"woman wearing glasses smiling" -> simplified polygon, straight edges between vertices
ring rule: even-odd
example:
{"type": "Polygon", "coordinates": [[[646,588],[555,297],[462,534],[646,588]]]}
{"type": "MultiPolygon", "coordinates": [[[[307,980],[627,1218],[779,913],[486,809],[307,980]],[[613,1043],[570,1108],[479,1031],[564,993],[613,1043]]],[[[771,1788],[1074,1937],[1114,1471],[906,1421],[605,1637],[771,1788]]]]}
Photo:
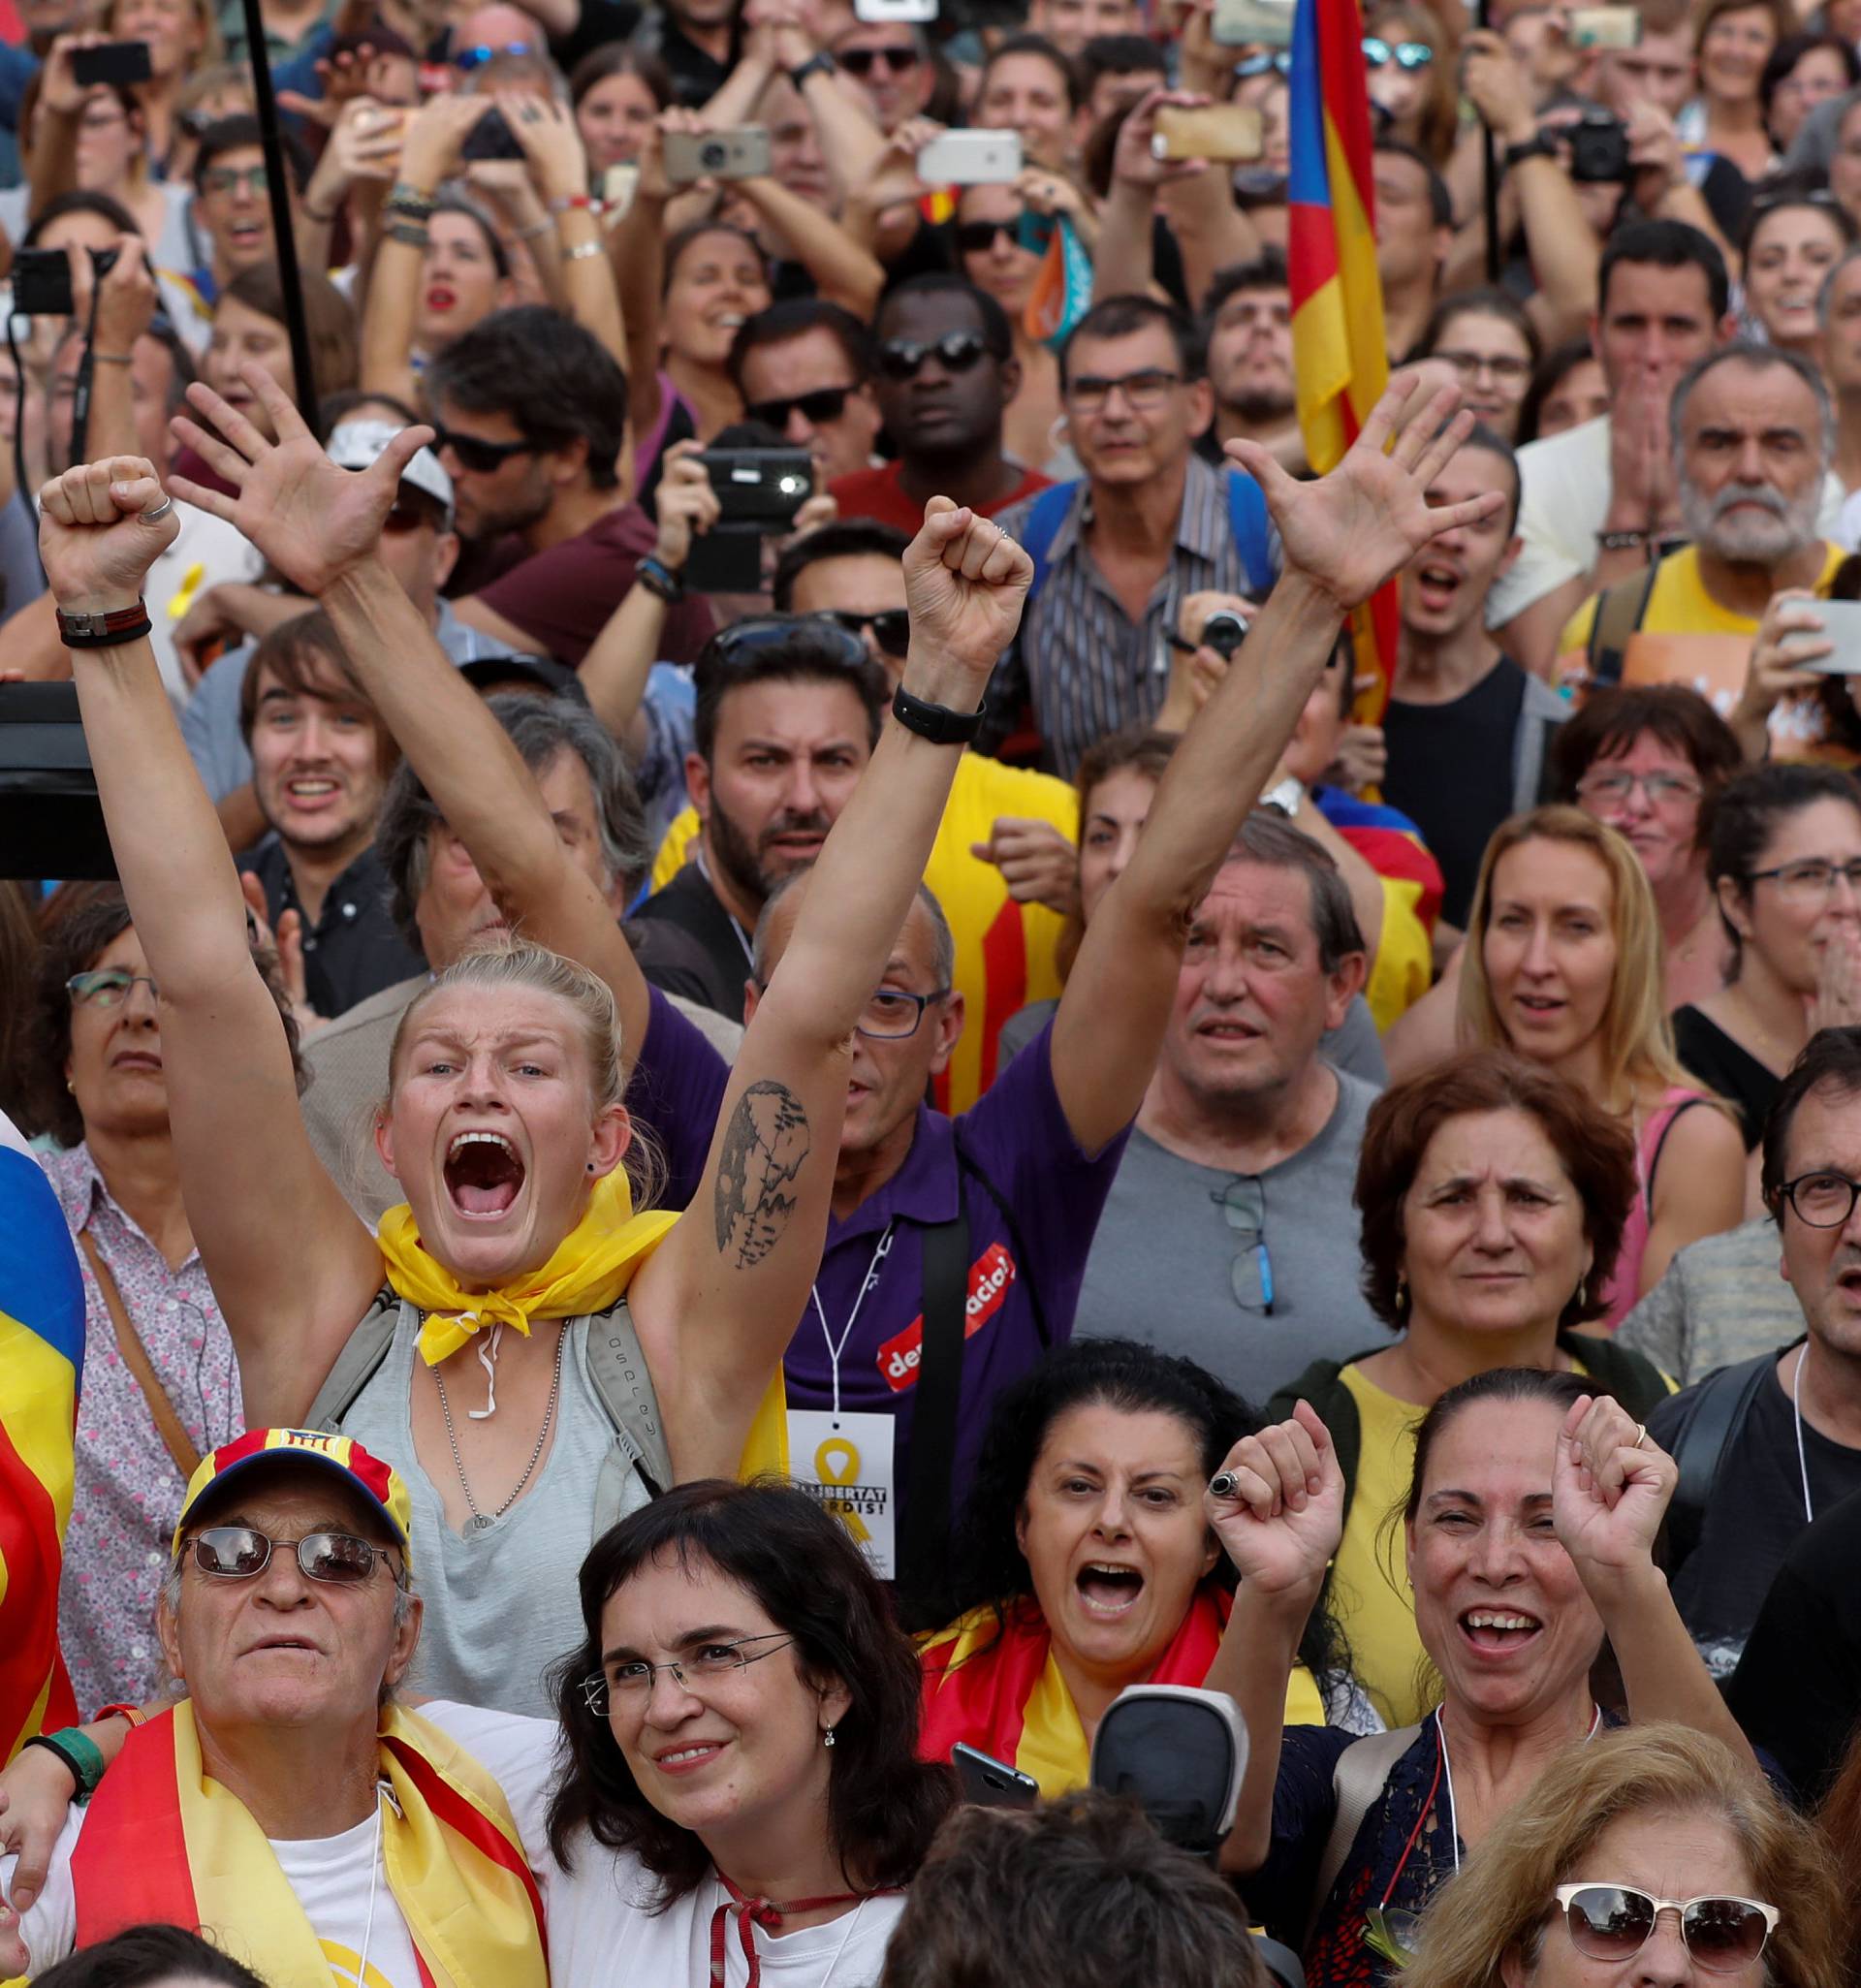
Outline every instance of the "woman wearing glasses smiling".
{"type": "Polygon", "coordinates": [[[1818,1988],[1845,1978],[1838,1937],[1840,1879],[1824,1846],[1713,1741],[1678,1725],[1654,1725],[1605,1736],[1551,1766],[1467,1862],[1466,1883],[1452,1887],[1430,1915],[1416,1958],[1403,1975],[1404,1988],[1818,1988]]]}

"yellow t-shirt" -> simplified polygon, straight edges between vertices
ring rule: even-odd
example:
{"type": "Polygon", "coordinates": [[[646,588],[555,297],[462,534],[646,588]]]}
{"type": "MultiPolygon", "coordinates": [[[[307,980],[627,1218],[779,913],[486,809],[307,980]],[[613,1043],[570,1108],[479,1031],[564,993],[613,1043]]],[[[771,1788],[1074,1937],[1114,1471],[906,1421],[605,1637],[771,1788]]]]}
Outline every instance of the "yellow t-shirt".
{"type": "MultiPolygon", "coordinates": [[[[1009,767],[976,752],[962,753],[924,879],[945,912],[955,942],[954,987],[965,996],[965,1025],[946,1071],[935,1083],[935,1103],[946,1112],[962,1112],[974,1103],[995,1075],[998,1034],[1003,1024],[1028,1002],[1057,997],[1061,990],[1055,953],[1065,922],[1047,906],[1014,901],[997,868],[972,855],[971,844],[988,841],[997,817],[1020,817],[1049,821],[1076,843],[1079,834],[1077,798],[1071,786],[1046,773],[1009,767]]],[[[653,890],[661,889],[680,870],[701,824],[689,806],[674,820],[659,847],[651,876],[653,890]]]]}

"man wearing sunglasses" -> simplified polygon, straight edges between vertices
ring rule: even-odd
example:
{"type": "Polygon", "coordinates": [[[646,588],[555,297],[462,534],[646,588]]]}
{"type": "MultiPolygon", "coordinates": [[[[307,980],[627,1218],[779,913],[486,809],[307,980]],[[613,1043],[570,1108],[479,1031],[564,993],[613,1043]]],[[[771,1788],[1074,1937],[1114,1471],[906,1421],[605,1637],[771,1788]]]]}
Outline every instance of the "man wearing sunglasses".
{"type": "Polygon", "coordinates": [[[998,301],[955,273],[930,272],[906,279],[886,296],[875,318],[878,408],[899,458],[887,465],[839,477],[828,487],[843,520],[869,520],[914,533],[930,495],[945,494],[988,518],[1048,488],[1049,478],[1007,459],[1002,449],[1003,415],[1022,379],[1008,318],[998,301]]]}
{"type": "MultiPolygon", "coordinates": [[[[237,1437],[203,1460],[187,1490],[155,1625],[168,1666],[187,1697],[148,1717],[124,1709],[41,1741],[50,1788],[79,1795],[48,1856],[0,1857],[0,1881],[23,1915],[0,1928],[0,1966],[32,1973],[134,1923],[210,1924],[228,1945],[262,1959],[274,1979],[323,1979],[328,1972],[402,1988],[432,1978],[544,1988],[542,1906],[516,1815],[499,1782],[474,1755],[481,1744],[511,1757],[520,1738],[509,1718],[432,1700],[417,1715],[394,1703],[419,1643],[423,1604],[413,1591],[410,1494],[400,1476],[350,1437],[266,1428],[237,1437]]],[[[524,1834],[540,1841],[532,1788],[523,1784],[524,1834]]]]}
{"type": "Polygon", "coordinates": [[[789,299],[748,317],[734,338],[727,365],[749,418],[776,429],[791,446],[807,447],[818,478],[829,481],[869,468],[881,419],[870,383],[872,361],[867,327],[841,306],[819,299],[789,299]]]}
{"type": "Polygon", "coordinates": [[[923,28],[909,22],[857,22],[835,41],[831,48],[836,65],[870,110],[879,127],[888,136],[905,121],[924,112],[935,79],[923,28]]]}

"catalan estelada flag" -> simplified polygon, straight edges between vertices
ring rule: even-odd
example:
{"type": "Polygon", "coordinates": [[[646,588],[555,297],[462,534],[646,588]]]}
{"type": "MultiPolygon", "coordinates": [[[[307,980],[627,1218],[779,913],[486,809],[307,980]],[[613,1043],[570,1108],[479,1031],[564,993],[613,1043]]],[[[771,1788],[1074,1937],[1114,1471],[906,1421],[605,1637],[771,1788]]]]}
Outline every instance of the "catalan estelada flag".
{"type": "Polygon", "coordinates": [[[60,1207],[44,1174],[10,1122],[0,1116],[0,1764],[11,1758],[27,1737],[76,1722],[78,1712],[57,1647],[56,1623],[63,1537],[73,1496],[75,1421],[84,1344],[84,1302],[77,1258],[60,1207]]]}
{"type": "MultiPolygon", "coordinates": [[[[1382,300],[1375,250],[1372,132],[1359,0],[1297,0],[1290,76],[1289,281],[1292,309],[1297,410],[1309,464],[1320,476],[1337,467],[1387,385],[1388,367],[1382,300]]],[[[1393,581],[1356,616],[1359,669],[1378,678],[1358,704],[1360,717],[1379,722],[1394,674],[1399,625],[1396,584],[1393,581]]]]}

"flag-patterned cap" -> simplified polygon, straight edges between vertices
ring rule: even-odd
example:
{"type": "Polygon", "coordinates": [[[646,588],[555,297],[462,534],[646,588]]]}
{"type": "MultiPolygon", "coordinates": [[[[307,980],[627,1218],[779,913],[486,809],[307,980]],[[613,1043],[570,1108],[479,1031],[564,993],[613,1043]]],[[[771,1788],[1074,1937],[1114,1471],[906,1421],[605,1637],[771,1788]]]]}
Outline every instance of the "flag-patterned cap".
{"type": "Polygon", "coordinates": [[[320,1431],[272,1428],[251,1430],[213,1451],[201,1462],[189,1483],[174,1534],[173,1550],[178,1553],[188,1519],[205,1496],[238,1476],[283,1464],[316,1465],[337,1474],[377,1512],[410,1558],[411,1499],[401,1475],[351,1437],[320,1431]]]}

